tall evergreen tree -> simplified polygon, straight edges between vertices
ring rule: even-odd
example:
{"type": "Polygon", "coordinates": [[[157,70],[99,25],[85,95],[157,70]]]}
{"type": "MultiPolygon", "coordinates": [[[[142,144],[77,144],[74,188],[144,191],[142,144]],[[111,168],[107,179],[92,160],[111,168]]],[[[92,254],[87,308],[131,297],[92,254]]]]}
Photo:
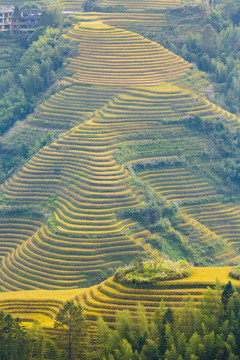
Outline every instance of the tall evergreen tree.
{"type": "Polygon", "coordinates": [[[225,286],[221,296],[221,300],[223,304],[225,309],[226,309],[230,298],[235,291],[235,290],[230,280],[225,286]]]}
{"type": "Polygon", "coordinates": [[[71,360],[75,360],[79,356],[79,352],[80,336],[84,336],[86,328],[86,323],[85,318],[82,313],[82,307],[79,305],[75,305],[73,301],[69,299],[63,306],[59,311],[56,316],[55,320],[54,327],[61,330],[59,335],[57,338],[57,342],[60,348],[64,350],[66,357],[66,359],[71,360]]]}

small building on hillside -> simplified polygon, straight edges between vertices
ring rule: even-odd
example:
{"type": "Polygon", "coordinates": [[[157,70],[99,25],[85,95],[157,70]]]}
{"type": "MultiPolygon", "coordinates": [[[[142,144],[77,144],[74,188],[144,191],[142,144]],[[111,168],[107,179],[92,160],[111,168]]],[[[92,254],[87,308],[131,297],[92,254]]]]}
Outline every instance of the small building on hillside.
{"type": "Polygon", "coordinates": [[[12,31],[12,20],[14,12],[14,7],[10,5],[0,5],[0,32],[3,32],[12,31]]]}
{"type": "Polygon", "coordinates": [[[14,15],[12,19],[13,19],[12,24],[12,31],[15,32],[25,32],[23,31],[29,32],[33,31],[37,27],[41,17],[41,12],[40,10],[30,9],[22,9],[24,10],[20,10],[19,15],[14,15]]]}

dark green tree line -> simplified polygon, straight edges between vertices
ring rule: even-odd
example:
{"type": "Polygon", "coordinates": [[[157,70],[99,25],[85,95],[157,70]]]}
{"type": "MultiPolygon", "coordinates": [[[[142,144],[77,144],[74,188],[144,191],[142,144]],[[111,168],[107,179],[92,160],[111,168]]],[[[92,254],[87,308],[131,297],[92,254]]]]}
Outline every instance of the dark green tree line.
{"type": "Polygon", "coordinates": [[[9,71],[0,78],[0,94],[1,98],[0,111],[0,135],[10,128],[16,120],[21,120],[32,111],[42,93],[52,85],[57,79],[57,74],[58,70],[62,65],[70,50],[70,45],[60,37],[67,22],[64,22],[60,11],[56,6],[43,13],[39,26],[31,36],[23,40],[27,48],[20,59],[16,63],[15,70],[11,72],[9,71]]]}
{"type": "Polygon", "coordinates": [[[19,320],[4,312],[0,311],[0,360],[41,360],[46,359],[53,360],[240,360],[240,294],[235,291],[230,281],[223,289],[220,283],[216,282],[215,288],[207,291],[197,307],[190,294],[185,300],[184,306],[180,310],[166,308],[163,300],[159,305],[158,309],[149,314],[143,306],[139,304],[135,311],[123,310],[116,312],[116,320],[114,324],[114,328],[104,321],[102,317],[97,319],[95,335],[88,336],[87,322],[84,316],[82,307],[71,300],[66,302],[56,315],[55,323],[56,335],[52,340],[46,335],[40,325],[35,322],[30,329],[25,329],[19,320]]]}

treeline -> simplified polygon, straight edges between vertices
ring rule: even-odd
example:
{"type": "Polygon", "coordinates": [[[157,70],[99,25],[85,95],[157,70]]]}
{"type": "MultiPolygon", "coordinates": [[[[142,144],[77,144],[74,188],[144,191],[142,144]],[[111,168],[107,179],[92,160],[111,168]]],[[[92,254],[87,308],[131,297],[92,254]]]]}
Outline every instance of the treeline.
{"type": "Polygon", "coordinates": [[[33,324],[31,328],[27,329],[23,326],[19,318],[15,319],[9,314],[3,311],[0,311],[0,360],[33,360],[52,359],[50,360],[58,359],[58,355],[59,351],[55,342],[48,337],[41,327],[37,322],[33,324]]]}
{"type": "Polygon", "coordinates": [[[240,52],[240,0],[230,1],[225,0],[221,1],[209,0],[211,1],[202,1],[202,4],[195,6],[187,6],[173,10],[169,10],[169,27],[165,27],[158,33],[144,34],[150,38],[158,41],[172,51],[178,54],[188,61],[197,64],[198,68],[209,74],[209,79],[214,85],[214,94],[210,94],[213,100],[215,95],[220,105],[226,108],[233,113],[239,113],[240,109],[239,105],[240,101],[240,62],[239,58],[240,52]]]}
{"type": "Polygon", "coordinates": [[[182,310],[176,310],[166,309],[163,302],[159,305],[159,309],[153,313],[150,319],[147,317],[145,308],[140,304],[133,318],[128,310],[119,311],[116,315],[116,329],[112,332],[102,318],[98,319],[97,326],[96,347],[90,359],[103,360],[222,360],[235,360],[239,359],[240,353],[240,344],[239,340],[240,332],[240,297],[238,293],[234,293],[231,283],[226,285],[223,293],[218,283],[215,290],[208,290],[202,301],[201,307],[197,309],[190,296],[186,301],[185,305],[182,310]]]}
{"type": "Polygon", "coordinates": [[[202,155],[203,160],[211,161],[211,167],[221,180],[221,183],[225,185],[225,193],[229,195],[234,194],[234,192],[238,191],[238,187],[234,187],[234,185],[240,186],[240,136],[239,129],[230,128],[223,119],[219,118],[213,119],[204,119],[196,115],[196,116],[183,119],[184,126],[207,137],[213,143],[216,150],[212,155],[208,152],[203,152],[202,155]]]}
{"type": "MultiPolygon", "coordinates": [[[[240,154],[240,144],[239,131],[238,129],[234,129],[228,126],[223,118],[207,119],[202,118],[197,115],[196,116],[183,119],[183,123],[185,127],[187,127],[196,132],[198,132],[202,135],[205,136],[213,142],[215,147],[217,151],[217,156],[215,153],[215,159],[219,156],[219,159],[232,158],[239,158],[240,154]]],[[[211,155],[204,153],[205,159],[211,155]]]]}
{"type": "Polygon", "coordinates": [[[67,56],[70,48],[69,44],[60,38],[63,29],[68,23],[63,21],[61,12],[55,7],[44,14],[39,27],[35,31],[28,39],[24,38],[27,48],[17,63],[14,71],[4,74],[0,79],[0,135],[10,128],[16,120],[22,119],[33,110],[39,99],[39,96],[51,85],[57,80],[57,71],[62,65],[64,60],[67,56]]]}
{"type": "Polygon", "coordinates": [[[126,10],[123,5],[105,6],[101,6],[101,4],[99,4],[98,0],[86,0],[83,5],[83,7],[84,11],[89,12],[104,12],[115,13],[119,13],[126,12],[126,10]]]}
{"type": "Polygon", "coordinates": [[[14,320],[11,315],[0,311],[0,358],[4,360],[41,360],[45,359],[54,360],[177,360],[238,360],[240,356],[240,295],[235,291],[230,281],[223,289],[217,281],[215,289],[208,289],[201,301],[200,307],[196,307],[191,297],[187,298],[184,307],[178,310],[165,307],[164,302],[160,303],[158,309],[149,317],[144,306],[139,305],[133,314],[128,310],[117,311],[114,329],[110,327],[100,316],[96,322],[96,332],[89,337],[89,325],[84,316],[80,305],[75,305],[73,301],[67,301],[56,315],[55,326],[57,333],[52,340],[46,335],[38,324],[34,323],[32,328],[27,329],[22,326],[19,319],[14,320]]]}

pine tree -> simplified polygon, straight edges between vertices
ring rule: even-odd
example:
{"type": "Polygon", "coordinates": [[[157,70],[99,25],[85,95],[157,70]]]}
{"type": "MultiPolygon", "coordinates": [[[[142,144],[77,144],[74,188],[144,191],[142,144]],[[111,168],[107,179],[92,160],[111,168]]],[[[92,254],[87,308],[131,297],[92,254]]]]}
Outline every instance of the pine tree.
{"type": "Polygon", "coordinates": [[[187,344],[186,338],[184,333],[181,333],[179,337],[178,335],[177,342],[177,348],[178,354],[179,354],[183,357],[185,357],[186,348],[187,344]]]}
{"type": "Polygon", "coordinates": [[[141,359],[146,360],[158,360],[159,358],[158,352],[158,348],[157,343],[150,339],[148,339],[142,349],[141,355],[141,359]]]}
{"type": "Polygon", "coordinates": [[[139,304],[138,303],[137,312],[137,329],[139,336],[143,336],[146,333],[148,333],[148,325],[149,325],[146,313],[146,311],[143,305],[139,304]]]}
{"type": "Polygon", "coordinates": [[[235,290],[230,280],[225,286],[221,296],[221,300],[224,306],[225,311],[226,310],[229,300],[232,295],[235,291],[235,290]]]}
{"type": "Polygon", "coordinates": [[[36,360],[42,360],[44,357],[45,347],[47,339],[45,334],[41,326],[38,322],[34,322],[32,326],[28,331],[29,337],[31,338],[31,342],[32,352],[34,359],[36,358],[36,360]]]}
{"type": "Polygon", "coordinates": [[[173,346],[171,345],[175,345],[174,337],[173,336],[173,332],[170,325],[168,324],[166,324],[165,329],[165,343],[166,349],[171,350],[169,349],[173,346]]]}
{"type": "Polygon", "coordinates": [[[164,341],[165,333],[165,328],[163,322],[163,318],[166,311],[166,308],[164,303],[163,300],[160,303],[158,308],[154,313],[152,317],[151,334],[152,341],[153,340],[158,340],[159,348],[159,353],[162,354],[163,354],[165,350],[165,344],[164,346],[165,339],[164,341]],[[153,335],[156,334],[156,335],[154,338],[153,335]]]}
{"type": "Polygon", "coordinates": [[[189,341],[186,352],[186,358],[190,358],[193,356],[197,358],[195,359],[204,359],[205,352],[205,348],[203,344],[201,342],[201,338],[199,334],[195,333],[194,333],[189,341]]]}
{"type": "Polygon", "coordinates": [[[149,331],[148,326],[149,328],[149,324],[147,318],[146,311],[143,305],[139,304],[138,303],[137,314],[136,332],[137,338],[137,346],[136,346],[138,353],[140,353],[145,343],[148,336],[149,331]]]}
{"type": "Polygon", "coordinates": [[[30,339],[27,334],[22,327],[19,318],[15,319],[9,314],[1,310],[0,313],[0,360],[7,360],[9,359],[14,360],[25,360],[29,359],[31,355],[30,348],[30,339]]]}
{"type": "Polygon", "coordinates": [[[133,325],[131,317],[131,314],[129,310],[124,310],[122,311],[117,311],[116,314],[116,329],[118,332],[122,340],[123,339],[125,338],[128,342],[133,343],[133,325]]]}
{"type": "Polygon", "coordinates": [[[115,352],[115,356],[116,360],[132,360],[133,356],[132,346],[131,345],[126,339],[122,339],[119,345],[119,349],[116,351],[115,352]]]}
{"type": "Polygon", "coordinates": [[[163,323],[165,324],[174,322],[173,321],[173,312],[171,308],[168,308],[164,315],[163,319],[163,323]]]}
{"type": "Polygon", "coordinates": [[[85,318],[82,313],[82,307],[79,305],[75,305],[73,301],[69,299],[63,306],[59,311],[56,316],[55,320],[54,327],[61,330],[60,334],[57,338],[57,340],[59,347],[64,349],[68,360],[74,360],[78,356],[79,350],[79,337],[85,334],[86,324],[85,318]]]}
{"type": "Polygon", "coordinates": [[[203,28],[199,45],[202,52],[208,54],[210,58],[218,56],[217,55],[218,49],[217,40],[218,36],[216,32],[211,24],[208,24],[203,28]]]}
{"type": "Polygon", "coordinates": [[[165,356],[165,360],[176,360],[177,358],[177,353],[176,349],[174,345],[172,345],[170,349],[166,351],[165,356]]]}
{"type": "Polygon", "coordinates": [[[207,335],[203,336],[202,342],[205,347],[207,351],[206,357],[208,358],[207,359],[214,359],[216,352],[217,348],[216,347],[216,343],[215,334],[213,330],[210,334],[205,334],[207,335]]]}
{"type": "Polygon", "coordinates": [[[110,330],[108,326],[105,322],[102,317],[99,317],[97,321],[97,335],[96,339],[97,345],[99,349],[97,352],[98,352],[98,357],[102,359],[103,357],[107,357],[110,351],[110,343],[109,345],[110,339],[110,330]]]}

